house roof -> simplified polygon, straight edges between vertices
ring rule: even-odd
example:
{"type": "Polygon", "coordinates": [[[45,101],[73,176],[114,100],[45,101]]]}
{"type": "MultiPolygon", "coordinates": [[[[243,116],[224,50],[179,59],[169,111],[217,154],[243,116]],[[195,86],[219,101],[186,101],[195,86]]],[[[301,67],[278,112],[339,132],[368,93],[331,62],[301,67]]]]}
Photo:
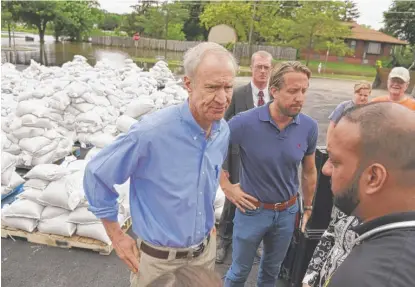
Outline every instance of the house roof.
{"type": "Polygon", "coordinates": [[[350,26],[352,34],[352,35],[346,38],[350,39],[361,40],[377,42],[389,43],[393,44],[406,45],[408,44],[408,42],[400,40],[394,37],[378,31],[364,27],[360,25],[355,22],[346,22],[345,24],[349,26],[350,26]]]}

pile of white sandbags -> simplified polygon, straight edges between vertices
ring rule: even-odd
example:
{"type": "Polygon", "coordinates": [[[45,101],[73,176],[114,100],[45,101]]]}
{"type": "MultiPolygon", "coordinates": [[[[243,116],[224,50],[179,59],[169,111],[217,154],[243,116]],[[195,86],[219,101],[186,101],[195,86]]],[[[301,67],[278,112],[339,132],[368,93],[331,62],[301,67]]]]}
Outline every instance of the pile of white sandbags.
{"type": "Polygon", "coordinates": [[[144,115],[166,107],[172,105],[181,103],[187,98],[187,94],[176,80],[165,62],[160,61],[147,72],[136,66],[131,59],[125,59],[123,65],[115,65],[109,60],[98,61],[94,67],[90,66],[85,57],[76,55],[72,61],[66,63],[61,67],[45,67],[32,60],[30,66],[22,72],[16,70],[12,64],[2,64],[2,73],[2,130],[9,141],[4,145],[10,151],[17,154],[21,148],[20,162],[32,166],[43,163],[49,163],[66,155],[63,151],[70,152],[69,147],[76,139],[84,146],[91,144],[99,147],[103,147],[110,143],[119,132],[126,132],[131,124],[144,115]],[[59,149],[55,154],[49,149],[56,146],[59,138],[59,149]],[[33,140],[34,146],[28,149],[27,144],[33,140]],[[163,83],[164,90],[158,91],[159,84],[163,83]],[[41,144],[43,149],[38,150],[41,144]]]}
{"type": "Polygon", "coordinates": [[[3,151],[1,154],[1,194],[4,195],[10,193],[26,181],[16,172],[17,157],[14,155],[3,151]]]}
{"type": "Polygon", "coordinates": [[[158,86],[164,86],[168,81],[175,80],[173,73],[172,73],[168,67],[168,64],[164,61],[161,60],[156,63],[149,71],[152,77],[154,77],[157,81],[158,86]]]}
{"type": "MultiPolygon", "coordinates": [[[[2,211],[2,220],[3,224],[10,227],[32,232],[36,227],[39,232],[50,234],[55,234],[69,237],[75,234],[96,239],[104,242],[108,244],[110,240],[107,235],[100,219],[96,218],[94,214],[88,210],[88,205],[83,188],[83,182],[84,170],[88,161],[82,160],[77,160],[71,161],[70,158],[61,165],[49,164],[39,165],[35,167],[24,176],[28,179],[24,185],[25,191],[19,195],[17,200],[10,205],[6,205],[2,211]]],[[[118,218],[121,225],[130,217],[129,206],[129,181],[123,185],[115,186],[119,196],[118,203],[119,201],[120,210],[118,218]]]]}

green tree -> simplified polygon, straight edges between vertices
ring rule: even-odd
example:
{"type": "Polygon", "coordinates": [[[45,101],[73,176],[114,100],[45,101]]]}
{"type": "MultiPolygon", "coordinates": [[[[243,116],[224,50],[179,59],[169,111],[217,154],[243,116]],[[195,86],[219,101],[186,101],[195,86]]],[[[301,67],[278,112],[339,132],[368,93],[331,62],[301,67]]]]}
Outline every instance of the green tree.
{"type": "Polygon", "coordinates": [[[11,43],[12,39],[11,34],[11,29],[15,23],[19,20],[17,11],[21,8],[18,2],[14,1],[2,1],[1,4],[1,23],[2,27],[7,26],[9,41],[9,47],[13,46],[12,45],[11,43]]]}
{"type": "Polygon", "coordinates": [[[307,55],[306,59],[308,65],[312,51],[324,51],[330,49],[330,51],[338,55],[344,55],[352,52],[342,40],[351,34],[351,32],[348,26],[340,22],[339,12],[344,6],[343,2],[326,1],[324,2],[303,2],[301,7],[296,8],[293,13],[294,17],[281,22],[280,30],[282,42],[298,49],[307,48],[307,55]]]}
{"type": "Polygon", "coordinates": [[[20,6],[16,16],[20,18],[24,23],[37,27],[39,34],[40,42],[44,44],[44,37],[47,23],[53,21],[56,15],[57,7],[59,3],[54,1],[19,1],[20,6]]]}
{"type": "Polygon", "coordinates": [[[201,24],[199,17],[203,12],[206,2],[202,1],[194,1],[192,2],[183,2],[183,7],[189,11],[189,18],[185,22],[183,27],[183,31],[187,40],[192,41],[207,40],[208,35],[208,31],[205,26],[201,24]]]}
{"type": "Polygon", "coordinates": [[[86,36],[88,35],[97,19],[92,8],[96,7],[97,3],[92,1],[66,1],[64,2],[58,2],[56,9],[56,16],[54,20],[55,38],[57,38],[57,34],[62,35],[69,36],[71,40],[80,41],[86,36]]]}
{"type": "Polygon", "coordinates": [[[234,28],[238,36],[238,40],[243,42],[248,40],[249,29],[252,18],[252,3],[248,2],[244,2],[229,2],[211,3],[206,5],[202,15],[200,15],[200,20],[201,24],[205,26],[206,29],[209,29],[214,26],[221,24],[226,24],[234,28]]]}
{"type": "Polygon", "coordinates": [[[411,45],[415,45],[415,2],[411,1],[398,1],[394,0],[388,11],[384,12],[385,31],[401,39],[408,41],[411,45]]]}
{"type": "Polygon", "coordinates": [[[356,4],[355,1],[349,0],[344,0],[345,4],[340,11],[340,19],[343,21],[353,21],[360,17],[360,13],[356,4]]]}

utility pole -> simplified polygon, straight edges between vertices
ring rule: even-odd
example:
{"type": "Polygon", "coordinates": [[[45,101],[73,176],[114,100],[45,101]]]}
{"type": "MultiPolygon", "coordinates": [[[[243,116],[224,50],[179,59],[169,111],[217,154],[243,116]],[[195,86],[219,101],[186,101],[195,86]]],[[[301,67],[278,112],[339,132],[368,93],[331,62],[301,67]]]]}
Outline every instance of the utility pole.
{"type": "Polygon", "coordinates": [[[255,16],[256,10],[257,1],[254,1],[253,8],[252,18],[250,27],[249,38],[248,42],[249,41],[248,45],[249,49],[249,56],[251,56],[252,52],[252,42],[253,28],[255,16]]]}
{"type": "Polygon", "coordinates": [[[169,9],[167,5],[167,2],[165,2],[165,34],[165,39],[164,52],[164,56],[166,63],[167,61],[167,48],[168,30],[169,13],[169,9]]]}

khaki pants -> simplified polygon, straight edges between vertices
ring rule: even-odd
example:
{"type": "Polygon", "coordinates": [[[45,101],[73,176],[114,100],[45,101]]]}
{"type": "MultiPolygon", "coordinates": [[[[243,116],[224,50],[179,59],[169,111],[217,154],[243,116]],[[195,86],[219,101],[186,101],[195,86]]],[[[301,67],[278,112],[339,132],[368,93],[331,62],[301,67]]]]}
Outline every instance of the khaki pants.
{"type": "MultiPolygon", "coordinates": [[[[209,242],[202,254],[195,258],[175,259],[175,251],[182,251],[189,249],[157,247],[150,245],[158,249],[170,251],[169,259],[159,259],[150,256],[140,250],[139,263],[139,274],[131,273],[130,278],[131,287],[145,287],[154,280],[165,273],[171,272],[185,265],[202,266],[214,271],[216,254],[216,230],[214,229],[211,233],[211,237],[209,242]]],[[[137,243],[139,247],[142,241],[139,239],[137,243]]]]}

